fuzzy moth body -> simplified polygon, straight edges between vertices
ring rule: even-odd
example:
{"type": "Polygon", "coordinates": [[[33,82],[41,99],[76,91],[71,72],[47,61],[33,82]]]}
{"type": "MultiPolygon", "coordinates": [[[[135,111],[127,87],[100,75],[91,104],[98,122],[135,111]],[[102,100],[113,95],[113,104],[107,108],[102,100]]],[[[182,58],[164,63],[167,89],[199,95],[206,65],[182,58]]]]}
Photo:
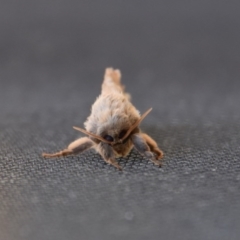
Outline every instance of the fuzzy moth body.
{"type": "Polygon", "coordinates": [[[158,147],[156,142],[151,137],[146,134],[141,132],[139,126],[140,122],[146,117],[151,110],[151,108],[141,116],[138,110],[133,105],[130,100],[130,95],[125,92],[125,88],[121,83],[121,74],[118,69],[106,68],[101,93],[92,106],[91,113],[84,124],[85,129],[75,127],[73,128],[89,136],[78,139],[73,142],[65,149],[59,152],[51,154],[43,153],[43,157],[56,157],[82,153],[84,151],[93,148],[100,154],[105,161],[120,170],[122,169],[116,160],[117,157],[126,157],[134,146],[139,152],[139,153],[146,157],[158,166],[162,166],[160,160],[163,156],[163,152],[158,147]]]}

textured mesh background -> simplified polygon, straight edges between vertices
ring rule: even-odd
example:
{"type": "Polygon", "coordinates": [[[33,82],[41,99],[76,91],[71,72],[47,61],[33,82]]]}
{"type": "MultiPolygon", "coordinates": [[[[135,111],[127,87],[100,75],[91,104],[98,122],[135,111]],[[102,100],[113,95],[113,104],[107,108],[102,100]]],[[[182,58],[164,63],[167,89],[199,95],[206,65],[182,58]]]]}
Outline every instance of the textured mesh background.
{"type": "Polygon", "coordinates": [[[0,12],[0,216],[0,239],[4,240],[127,239],[212,239],[240,239],[240,234],[240,160],[240,80],[240,47],[240,17],[236,1],[172,1],[64,1],[43,1],[5,1],[1,3],[0,12]],[[142,129],[154,138],[165,153],[164,166],[160,169],[134,151],[126,158],[118,159],[124,169],[121,173],[105,163],[93,150],[78,156],[47,160],[41,157],[41,152],[56,152],[81,135],[72,129],[73,125],[82,126],[89,113],[91,105],[99,94],[104,70],[108,65],[122,69],[124,83],[133,98],[133,102],[141,112],[153,106],[153,110],[142,124],[142,129]]]}

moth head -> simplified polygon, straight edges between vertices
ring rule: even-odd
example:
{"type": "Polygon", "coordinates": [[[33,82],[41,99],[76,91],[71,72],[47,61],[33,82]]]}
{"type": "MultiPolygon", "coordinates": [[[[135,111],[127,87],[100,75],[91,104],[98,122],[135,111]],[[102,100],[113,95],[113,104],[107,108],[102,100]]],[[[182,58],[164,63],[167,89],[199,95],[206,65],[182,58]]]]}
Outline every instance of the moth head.
{"type": "Polygon", "coordinates": [[[132,125],[130,127],[121,129],[114,134],[110,131],[107,133],[103,133],[102,136],[89,132],[84,129],[77,127],[73,127],[74,129],[83,133],[99,140],[110,145],[114,145],[116,144],[123,143],[125,139],[126,140],[136,127],[138,127],[144,118],[151,112],[152,108],[151,108],[148,110],[132,125]],[[116,135],[117,133],[117,137],[116,135]]]}

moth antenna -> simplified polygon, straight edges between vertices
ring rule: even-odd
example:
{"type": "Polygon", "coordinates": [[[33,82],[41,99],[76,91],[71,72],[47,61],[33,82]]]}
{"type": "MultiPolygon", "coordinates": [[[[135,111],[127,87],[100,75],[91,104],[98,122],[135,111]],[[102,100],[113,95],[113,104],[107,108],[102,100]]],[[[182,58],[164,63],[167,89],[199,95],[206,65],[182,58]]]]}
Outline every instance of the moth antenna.
{"type": "Polygon", "coordinates": [[[73,126],[74,129],[81,132],[85,134],[93,137],[103,142],[110,144],[112,144],[112,143],[99,136],[89,132],[81,128],[73,126]]]}
{"type": "Polygon", "coordinates": [[[152,108],[149,109],[142,115],[140,119],[135,122],[127,132],[123,138],[120,140],[122,141],[126,139],[130,134],[142,121],[152,110],[152,108]]]}

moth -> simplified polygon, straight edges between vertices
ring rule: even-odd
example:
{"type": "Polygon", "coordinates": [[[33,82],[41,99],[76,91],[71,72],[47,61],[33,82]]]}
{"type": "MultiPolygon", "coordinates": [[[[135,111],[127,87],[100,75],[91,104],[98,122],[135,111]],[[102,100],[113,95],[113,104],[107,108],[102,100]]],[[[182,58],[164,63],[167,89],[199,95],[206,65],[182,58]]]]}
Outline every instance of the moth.
{"type": "Polygon", "coordinates": [[[45,153],[41,155],[48,158],[64,156],[74,154],[78,154],[91,148],[93,148],[101,155],[105,162],[114,166],[119,170],[123,170],[116,160],[117,157],[126,157],[134,146],[138,152],[153,162],[156,166],[161,166],[161,161],[159,160],[163,157],[163,153],[159,148],[156,142],[149,136],[145,133],[141,132],[139,126],[142,121],[150,112],[152,108],[141,115],[138,110],[134,107],[130,100],[130,95],[125,92],[125,88],[121,83],[121,74],[120,70],[111,68],[106,68],[101,93],[92,106],[91,113],[90,115],[84,123],[85,129],[74,127],[73,128],[87,135],[74,141],[65,149],[59,152],[51,154],[45,153]]]}

